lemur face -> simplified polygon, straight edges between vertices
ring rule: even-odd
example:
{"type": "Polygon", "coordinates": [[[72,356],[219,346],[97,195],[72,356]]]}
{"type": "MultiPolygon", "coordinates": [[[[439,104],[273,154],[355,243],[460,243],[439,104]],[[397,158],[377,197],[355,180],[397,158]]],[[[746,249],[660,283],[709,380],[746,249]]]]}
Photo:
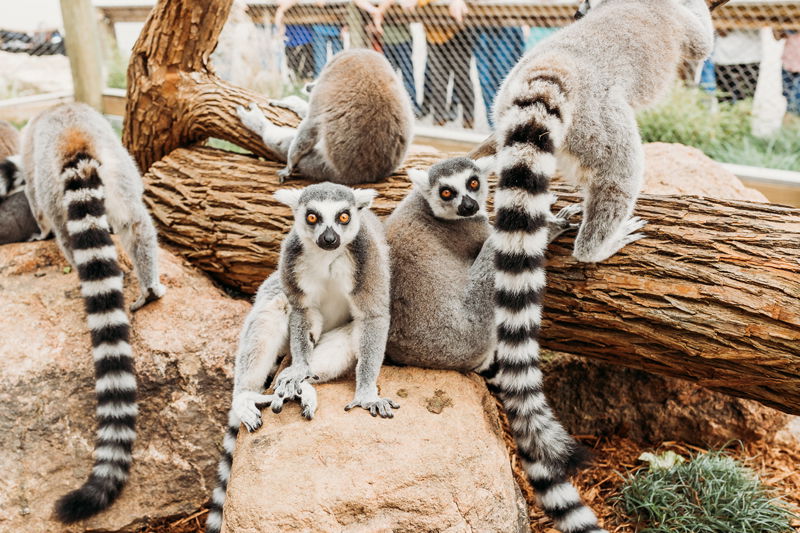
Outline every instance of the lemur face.
{"type": "Polygon", "coordinates": [[[354,189],[326,182],[309,186],[304,189],[283,189],[275,193],[275,198],[292,208],[294,216],[294,230],[305,244],[327,251],[332,251],[345,247],[354,240],[360,230],[360,217],[363,210],[369,208],[376,192],[370,189],[354,189]]]}
{"type": "Polygon", "coordinates": [[[437,218],[452,220],[470,217],[486,213],[486,202],[488,195],[488,174],[494,158],[486,158],[476,161],[463,157],[456,157],[435,164],[427,171],[413,169],[409,170],[409,175],[418,191],[422,193],[437,218]]]}

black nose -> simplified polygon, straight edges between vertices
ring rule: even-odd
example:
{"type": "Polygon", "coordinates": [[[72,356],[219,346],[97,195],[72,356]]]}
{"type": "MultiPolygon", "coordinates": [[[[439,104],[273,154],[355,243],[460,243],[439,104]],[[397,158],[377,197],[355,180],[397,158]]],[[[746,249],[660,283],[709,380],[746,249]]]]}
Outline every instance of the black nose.
{"type": "Polygon", "coordinates": [[[582,9],[578,9],[575,13],[574,15],[574,19],[577,20],[582,19],[585,14],[582,9]]]}
{"type": "Polygon", "coordinates": [[[457,214],[460,216],[467,217],[474,215],[478,211],[479,205],[475,200],[468,196],[464,195],[460,204],[457,210],[457,214]]]}
{"type": "Polygon", "coordinates": [[[338,234],[329,227],[317,238],[317,243],[320,248],[327,250],[332,250],[337,248],[340,243],[340,239],[338,234]]]}

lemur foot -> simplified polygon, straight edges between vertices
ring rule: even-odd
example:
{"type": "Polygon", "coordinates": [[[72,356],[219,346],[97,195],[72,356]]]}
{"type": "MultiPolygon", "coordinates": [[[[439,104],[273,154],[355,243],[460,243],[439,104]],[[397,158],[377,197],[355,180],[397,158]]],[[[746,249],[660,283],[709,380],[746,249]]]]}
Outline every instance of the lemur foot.
{"type": "Polygon", "coordinates": [[[166,293],[166,288],[160,282],[158,285],[148,288],[145,294],[141,294],[137,300],[130,306],[130,311],[134,312],[149,303],[160,299],[166,293]]]}
{"type": "Polygon", "coordinates": [[[397,409],[401,406],[389,398],[378,398],[374,400],[362,400],[356,398],[344,407],[345,411],[348,411],[355,407],[360,407],[366,410],[368,410],[373,417],[379,415],[383,418],[391,418],[394,416],[392,409],[397,409]]]}
{"type": "MultiPolygon", "coordinates": [[[[553,241],[562,234],[571,230],[576,230],[579,228],[579,224],[575,223],[570,223],[568,219],[582,211],[582,204],[573,204],[563,208],[553,217],[548,220],[549,233],[548,236],[548,243],[553,241]]],[[[558,198],[553,194],[553,201],[551,204],[558,198]]]]}
{"type": "Polygon", "coordinates": [[[600,262],[614,255],[624,247],[645,237],[645,233],[636,233],[648,223],[639,217],[633,216],[628,219],[621,225],[616,234],[609,242],[599,247],[589,246],[576,242],[575,250],[573,251],[573,255],[578,261],[585,262],[600,262]]]}
{"type": "Polygon", "coordinates": [[[237,114],[245,127],[255,133],[261,136],[265,123],[270,124],[265,117],[263,113],[256,103],[251,103],[247,109],[242,106],[237,106],[236,109],[237,114]]]}
{"type": "Polygon", "coordinates": [[[49,230],[47,231],[43,231],[35,234],[30,237],[29,236],[28,242],[32,242],[36,241],[45,240],[50,236],[51,232],[49,230]]]}
{"type": "Polygon", "coordinates": [[[298,96],[292,95],[290,96],[279,100],[275,99],[271,99],[268,101],[270,105],[291,111],[301,118],[302,118],[307,114],[308,108],[308,102],[298,96]]]}
{"type": "Polygon", "coordinates": [[[277,175],[279,179],[279,183],[283,183],[291,176],[292,172],[292,168],[287,166],[283,168],[277,172],[277,175]]]}
{"type": "Polygon", "coordinates": [[[260,408],[270,406],[273,401],[273,395],[266,395],[248,391],[239,394],[235,397],[232,403],[232,409],[241,422],[247,427],[248,431],[253,432],[262,425],[262,421],[260,408]]]}
{"type": "Polygon", "coordinates": [[[302,389],[302,392],[300,396],[301,412],[302,416],[308,420],[314,419],[313,418],[317,408],[317,396],[316,391],[312,385],[306,381],[301,385],[302,389]]]}

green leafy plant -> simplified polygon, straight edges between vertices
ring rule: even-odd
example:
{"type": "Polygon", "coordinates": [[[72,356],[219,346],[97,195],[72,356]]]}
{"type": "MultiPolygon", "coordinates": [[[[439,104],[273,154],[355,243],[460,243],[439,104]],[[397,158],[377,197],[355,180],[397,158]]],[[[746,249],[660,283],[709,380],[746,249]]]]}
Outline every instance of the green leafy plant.
{"type": "Polygon", "coordinates": [[[751,101],[741,101],[734,104],[724,103],[714,104],[714,96],[700,89],[677,86],[660,105],[640,112],[637,116],[643,141],[678,143],[698,148],[711,158],[724,162],[788,170],[800,171],[800,120],[789,115],[780,131],[773,138],[763,139],[753,136],[750,131],[751,101]]]}
{"type": "Polygon", "coordinates": [[[614,502],[618,508],[639,522],[639,533],[779,533],[793,531],[790,520],[796,516],[785,502],[773,496],[752,471],[721,452],[713,451],[697,455],[692,460],[683,462],[668,458],[661,460],[654,456],[646,458],[651,465],[649,469],[642,469],[626,478],[620,494],[614,502]]]}

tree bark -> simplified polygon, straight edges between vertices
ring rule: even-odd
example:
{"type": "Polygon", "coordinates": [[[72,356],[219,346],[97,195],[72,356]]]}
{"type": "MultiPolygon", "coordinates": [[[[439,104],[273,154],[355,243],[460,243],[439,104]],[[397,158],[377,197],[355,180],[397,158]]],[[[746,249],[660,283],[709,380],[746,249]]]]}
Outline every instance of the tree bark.
{"type": "MultiPolygon", "coordinates": [[[[277,266],[280,243],[293,221],[290,209],[274,200],[271,195],[280,187],[276,173],[284,164],[207,147],[197,147],[190,149],[178,149],[152,166],[144,178],[146,184],[145,201],[158,224],[161,239],[169,243],[198,267],[209,273],[221,282],[248,293],[254,293],[258,286],[277,266]]],[[[372,208],[381,216],[387,216],[408,191],[405,169],[411,166],[425,168],[442,158],[441,154],[411,154],[396,174],[382,182],[363,186],[380,192],[372,208]]],[[[292,177],[283,187],[303,187],[314,182],[292,177]]]]}
{"type": "MultiPolygon", "coordinates": [[[[695,381],[712,389],[756,400],[790,413],[800,413],[800,210],[775,205],[694,197],[644,196],[638,201],[637,214],[648,221],[645,237],[602,264],[580,264],[570,257],[572,236],[564,236],[551,245],[542,343],[545,347],[695,381]]],[[[222,282],[251,294],[277,264],[280,242],[292,223],[290,210],[274,201],[270,194],[278,188],[276,172],[281,164],[209,148],[178,149],[153,166],[147,177],[146,201],[158,222],[161,238],[196,265],[222,282]]],[[[409,189],[404,170],[411,166],[428,167],[443,154],[412,154],[399,172],[384,182],[369,186],[380,191],[375,208],[378,214],[385,217],[409,189]]],[[[571,188],[555,185],[561,205],[581,201],[571,188]]],[[[292,179],[286,186],[301,187],[311,182],[292,179]]]]}

